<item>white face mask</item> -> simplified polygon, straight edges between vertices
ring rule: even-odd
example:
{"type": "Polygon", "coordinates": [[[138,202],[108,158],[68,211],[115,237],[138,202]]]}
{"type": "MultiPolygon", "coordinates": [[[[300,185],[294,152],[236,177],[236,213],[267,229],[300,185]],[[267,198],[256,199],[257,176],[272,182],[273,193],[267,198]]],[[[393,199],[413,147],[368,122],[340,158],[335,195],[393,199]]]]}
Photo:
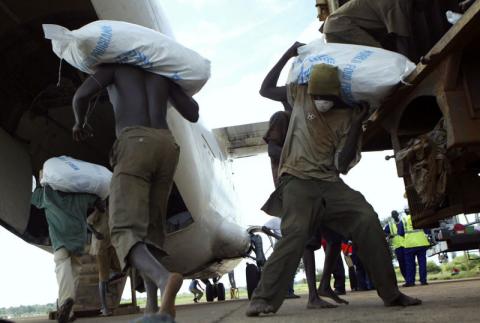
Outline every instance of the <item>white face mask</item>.
{"type": "Polygon", "coordinates": [[[316,106],[317,111],[322,112],[320,113],[326,112],[331,109],[334,105],[334,103],[333,101],[323,100],[314,100],[315,108],[316,106]]]}

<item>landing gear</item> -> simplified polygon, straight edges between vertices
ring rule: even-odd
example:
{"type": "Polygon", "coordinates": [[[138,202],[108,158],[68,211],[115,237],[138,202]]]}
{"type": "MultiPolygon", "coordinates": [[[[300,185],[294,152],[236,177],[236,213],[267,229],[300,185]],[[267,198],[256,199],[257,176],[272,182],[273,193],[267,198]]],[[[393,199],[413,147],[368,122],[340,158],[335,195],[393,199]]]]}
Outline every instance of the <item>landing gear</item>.
{"type": "Polygon", "coordinates": [[[217,299],[219,301],[225,301],[225,288],[223,284],[224,283],[219,283],[216,285],[217,299]]]}
{"type": "Polygon", "coordinates": [[[255,289],[260,281],[262,268],[266,262],[266,258],[265,253],[263,247],[263,241],[261,236],[254,233],[262,233],[266,235],[270,241],[270,247],[267,252],[273,248],[274,243],[273,239],[279,239],[280,237],[274,234],[272,231],[265,227],[252,227],[249,229],[251,244],[251,248],[249,253],[253,250],[255,257],[248,256],[256,262],[256,264],[247,264],[246,271],[246,276],[248,299],[250,300],[255,289]]]}
{"type": "Polygon", "coordinates": [[[206,298],[207,302],[211,302],[213,301],[215,297],[214,296],[214,289],[212,284],[207,280],[206,279],[206,283],[204,280],[205,286],[206,284],[205,290],[206,298]]]}
{"type": "Polygon", "coordinates": [[[218,301],[224,301],[225,299],[225,288],[223,284],[224,283],[218,283],[219,279],[219,277],[213,279],[213,285],[208,278],[201,281],[206,285],[205,290],[206,298],[207,302],[213,302],[216,297],[218,301]]]}

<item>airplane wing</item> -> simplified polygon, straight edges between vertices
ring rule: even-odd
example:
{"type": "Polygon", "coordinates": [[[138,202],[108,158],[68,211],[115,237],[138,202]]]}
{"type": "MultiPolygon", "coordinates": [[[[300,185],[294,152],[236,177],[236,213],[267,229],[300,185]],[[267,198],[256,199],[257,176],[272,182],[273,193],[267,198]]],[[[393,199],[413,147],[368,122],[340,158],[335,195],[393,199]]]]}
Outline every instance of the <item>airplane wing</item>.
{"type": "Polygon", "coordinates": [[[268,129],[268,121],[255,123],[212,129],[220,145],[223,149],[225,154],[231,159],[248,157],[267,152],[267,146],[263,138],[268,129]]]}

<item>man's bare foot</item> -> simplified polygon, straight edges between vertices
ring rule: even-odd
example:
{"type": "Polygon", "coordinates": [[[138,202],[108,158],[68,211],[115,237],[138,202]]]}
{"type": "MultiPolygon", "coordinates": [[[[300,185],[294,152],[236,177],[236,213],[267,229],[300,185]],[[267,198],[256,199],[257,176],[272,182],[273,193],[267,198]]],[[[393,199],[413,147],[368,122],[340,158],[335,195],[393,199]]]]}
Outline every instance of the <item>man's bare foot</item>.
{"type": "Polygon", "coordinates": [[[307,305],[307,309],[319,309],[330,308],[334,308],[338,307],[338,306],[325,301],[320,298],[316,298],[318,299],[310,300],[308,301],[307,305]]]}
{"type": "Polygon", "coordinates": [[[422,301],[421,300],[416,298],[410,297],[402,293],[400,293],[400,294],[396,299],[389,303],[385,303],[385,306],[410,306],[421,305],[422,303],[422,301]]]}
{"type": "Polygon", "coordinates": [[[330,288],[328,289],[318,289],[317,291],[319,296],[322,296],[327,297],[333,300],[337,303],[340,304],[349,304],[349,302],[341,298],[330,288]]]}
{"type": "Polygon", "coordinates": [[[251,317],[255,317],[260,315],[261,314],[266,314],[275,313],[273,306],[269,304],[264,300],[263,299],[259,299],[257,300],[252,300],[247,308],[246,312],[246,316],[251,317]]]}
{"type": "Polygon", "coordinates": [[[183,275],[176,273],[170,273],[169,277],[168,277],[166,285],[164,294],[162,296],[162,300],[161,305],[160,314],[168,314],[174,319],[176,315],[175,304],[175,298],[183,282],[183,275]]]}

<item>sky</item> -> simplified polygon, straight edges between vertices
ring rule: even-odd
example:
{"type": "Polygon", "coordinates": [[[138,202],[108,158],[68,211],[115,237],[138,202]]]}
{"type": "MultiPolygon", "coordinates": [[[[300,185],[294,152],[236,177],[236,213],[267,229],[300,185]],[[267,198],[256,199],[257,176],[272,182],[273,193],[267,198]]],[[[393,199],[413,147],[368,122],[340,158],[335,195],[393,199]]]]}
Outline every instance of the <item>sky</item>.
{"type": "MultiPolygon", "coordinates": [[[[195,50],[212,62],[212,76],[204,88],[194,97],[199,103],[201,116],[206,125],[213,128],[264,121],[268,120],[272,113],[283,108],[278,103],[262,98],[258,93],[262,80],[268,71],[288,47],[295,41],[309,42],[319,36],[318,30],[319,26],[313,0],[166,0],[160,1],[177,40],[184,45],[195,50]]],[[[2,262],[0,278],[0,307],[50,303],[55,302],[57,290],[52,254],[31,246],[0,227],[0,239],[2,262]]],[[[381,219],[387,217],[393,209],[402,210],[406,202],[403,198],[404,189],[402,180],[397,177],[394,161],[385,161],[384,157],[391,152],[365,153],[360,163],[344,179],[351,187],[362,192],[378,213],[381,219]]],[[[269,160],[266,153],[255,157],[234,160],[234,181],[244,216],[241,221],[244,225],[263,224],[269,217],[259,209],[273,190],[269,160]]],[[[246,266],[243,262],[235,271],[238,286],[245,285],[244,270],[246,266]]],[[[322,258],[318,251],[317,260],[322,258]]],[[[281,80],[286,80],[283,73],[281,80]]],[[[186,291],[186,284],[181,290],[186,291]]]]}

